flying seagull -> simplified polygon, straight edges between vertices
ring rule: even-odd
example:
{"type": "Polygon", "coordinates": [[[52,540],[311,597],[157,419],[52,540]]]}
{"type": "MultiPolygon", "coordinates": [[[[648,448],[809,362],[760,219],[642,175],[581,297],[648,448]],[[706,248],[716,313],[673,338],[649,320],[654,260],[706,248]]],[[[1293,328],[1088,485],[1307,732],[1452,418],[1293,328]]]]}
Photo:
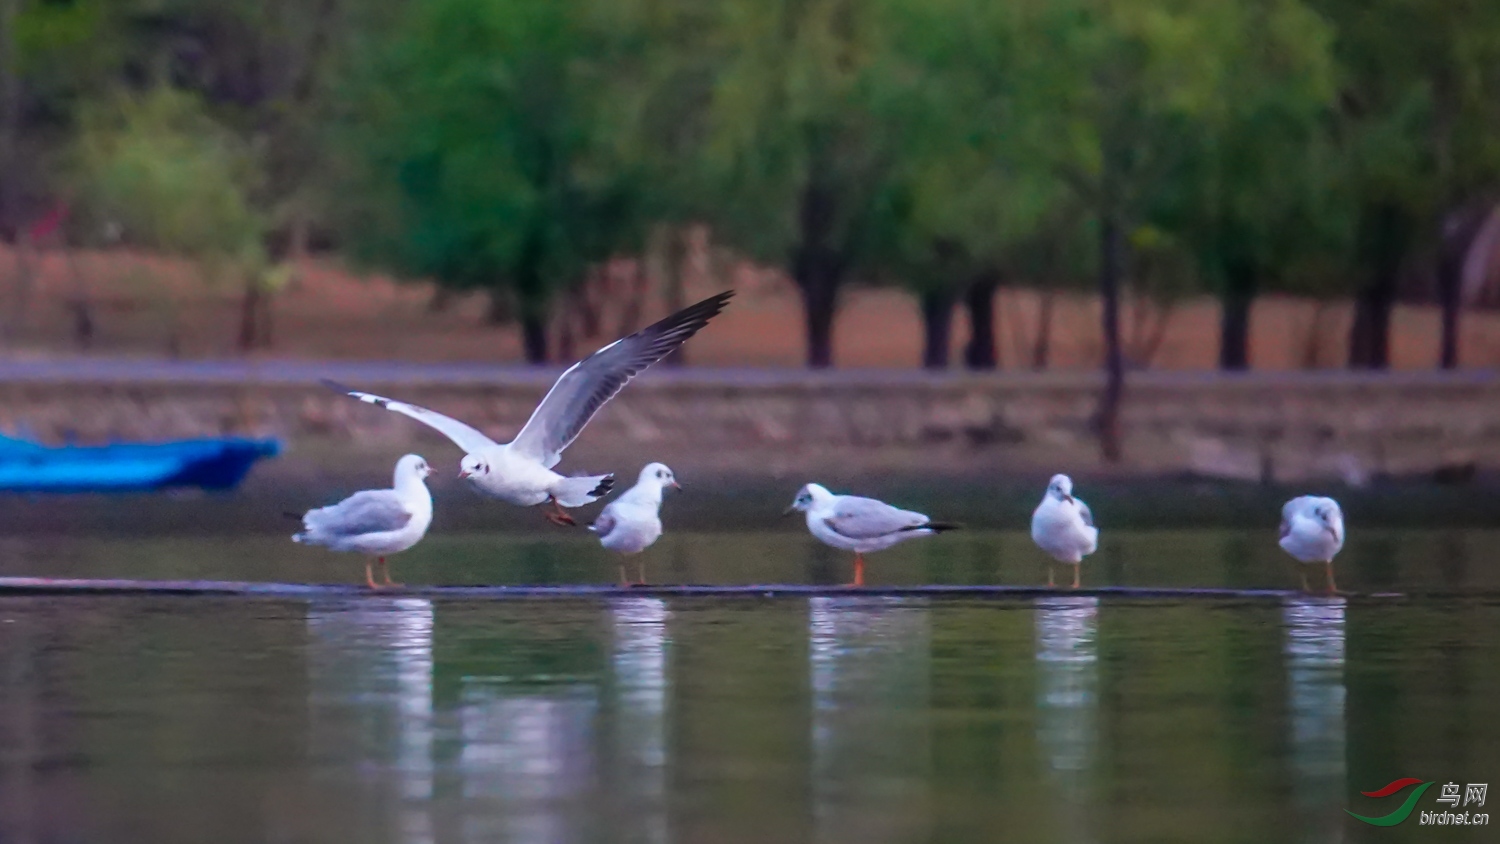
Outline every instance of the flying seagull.
{"type": "Polygon", "coordinates": [[[422,407],[355,390],[325,379],[324,385],[358,399],[423,422],[447,436],[465,452],[458,477],[467,479],[478,492],[519,506],[553,505],[546,518],[558,524],[575,525],[576,521],[562,508],[584,506],[607,494],[614,484],[613,475],[566,477],[552,470],[566,447],[573,442],[592,417],[638,373],[675,350],[723,310],[733,293],[732,289],[705,299],[604,347],[572,366],[558,379],[512,442],[501,445],[467,424],[422,407]]]}
{"type": "Polygon", "coordinates": [[[377,558],[383,577],[383,584],[377,584],[373,577],[370,560],[366,562],[366,582],[371,589],[399,585],[391,581],[385,557],[411,548],[422,539],[430,524],[433,512],[432,498],[424,480],[432,471],[420,455],[407,454],[395,466],[392,489],[360,491],[336,504],[312,510],[302,516],[304,531],[291,537],[295,542],[325,546],[335,551],[354,552],[377,558]]]}
{"type": "Polygon", "coordinates": [[[958,528],[953,524],[932,522],[927,515],[901,509],[872,498],[834,494],[819,484],[810,483],[801,488],[784,515],[799,511],[805,512],[807,526],[813,536],[831,547],[856,552],[853,586],[864,586],[864,567],[863,554],[882,550],[913,537],[930,535],[958,528]]]}
{"type": "MultiPolygon", "coordinates": [[[[659,513],[665,487],[681,489],[670,468],[661,463],[650,463],[642,469],[635,485],[605,506],[589,529],[597,535],[602,546],[608,550],[627,555],[637,554],[652,545],[661,536],[662,528],[659,513]]],[[[639,563],[640,584],[645,585],[644,560],[639,563]]],[[[621,585],[628,583],[623,561],[620,566],[621,585]]]]}
{"type": "MultiPolygon", "coordinates": [[[[1074,569],[1073,589],[1080,586],[1081,559],[1097,549],[1099,531],[1086,504],[1072,495],[1073,483],[1066,474],[1052,476],[1042,501],[1032,514],[1031,533],[1034,542],[1057,561],[1072,565],[1074,569]]],[[[1048,586],[1054,586],[1052,566],[1048,564],[1048,586]]]]}

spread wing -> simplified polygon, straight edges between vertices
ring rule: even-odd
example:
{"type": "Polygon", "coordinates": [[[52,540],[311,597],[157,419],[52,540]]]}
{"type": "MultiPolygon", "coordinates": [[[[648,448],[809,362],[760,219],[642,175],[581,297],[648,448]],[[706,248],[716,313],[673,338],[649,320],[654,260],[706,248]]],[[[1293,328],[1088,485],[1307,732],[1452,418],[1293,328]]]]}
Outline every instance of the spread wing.
{"type": "Polygon", "coordinates": [[[843,496],[838,500],[833,514],[824,520],[825,524],[836,533],[849,539],[870,539],[920,527],[929,523],[928,517],[922,514],[903,510],[874,499],[855,496],[843,496]]]}
{"type": "Polygon", "coordinates": [[[557,464],[563,450],[573,442],[595,413],[637,374],[676,349],[723,309],[733,294],[731,289],[688,307],[601,349],[569,368],[552,387],[510,446],[519,453],[537,460],[550,469],[557,464]]]}
{"type": "Polygon", "coordinates": [[[493,440],[467,424],[422,407],[351,389],[330,380],[325,379],[320,382],[325,386],[365,402],[415,419],[441,432],[467,453],[474,453],[496,444],[493,440]]]}
{"type": "Polygon", "coordinates": [[[410,522],[412,514],[400,501],[392,490],[369,490],[357,493],[334,505],[311,511],[305,519],[308,528],[324,534],[340,536],[357,536],[398,530],[410,522]]]}

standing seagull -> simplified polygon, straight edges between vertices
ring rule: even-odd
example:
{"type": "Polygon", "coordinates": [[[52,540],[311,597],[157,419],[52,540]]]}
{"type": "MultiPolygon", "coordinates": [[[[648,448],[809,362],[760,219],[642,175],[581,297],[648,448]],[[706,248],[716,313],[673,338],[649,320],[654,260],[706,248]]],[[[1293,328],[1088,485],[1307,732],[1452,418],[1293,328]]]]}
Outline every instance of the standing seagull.
{"type": "MultiPolygon", "coordinates": [[[[1342,548],[1345,538],[1344,520],[1340,506],[1333,498],[1312,496],[1301,496],[1288,501],[1283,507],[1279,535],[1279,546],[1300,562],[1306,564],[1324,563],[1328,592],[1332,594],[1337,592],[1331,560],[1342,548]]],[[[1305,570],[1299,570],[1304,592],[1309,589],[1305,570]]]]}
{"type": "Polygon", "coordinates": [[[366,564],[367,585],[372,589],[399,585],[391,581],[385,557],[409,549],[422,539],[430,524],[433,512],[432,498],[424,480],[432,471],[420,455],[408,454],[399,460],[395,468],[392,489],[360,491],[336,504],[309,511],[302,518],[304,530],[292,537],[294,542],[325,546],[336,551],[349,551],[377,557],[383,576],[383,584],[377,584],[373,577],[370,560],[366,564]]]}
{"type": "MultiPolygon", "coordinates": [[[[642,469],[635,485],[604,507],[589,529],[597,535],[602,546],[608,550],[627,555],[637,554],[653,544],[661,536],[662,528],[659,513],[665,487],[681,488],[670,468],[661,463],[650,463],[642,469]]],[[[645,585],[644,559],[639,564],[640,584],[645,585]]],[[[623,561],[620,570],[622,586],[628,584],[623,561]]]]}
{"type": "Polygon", "coordinates": [[[857,496],[835,495],[819,484],[809,483],[802,488],[783,515],[788,515],[795,511],[804,511],[809,532],[825,544],[839,549],[856,552],[853,586],[864,586],[864,567],[863,554],[883,550],[909,538],[930,535],[958,528],[955,524],[932,522],[926,515],[897,508],[875,499],[857,496]]]}
{"type": "Polygon", "coordinates": [[[576,521],[561,508],[584,506],[607,494],[614,484],[613,474],[569,478],[552,471],[563,451],[575,439],[598,410],[640,372],[678,348],[722,310],[733,294],[731,289],[694,304],[601,349],[569,368],[555,383],[512,442],[501,445],[465,423],[418,406],[351,389],[325,379],[323,384],[360,400],[413,418],[437,429],[465,451],[458,477],[467,479],[478,492],[522,507],[551,503],[547,518],[557,524],[576,525],[576,521]]]}
{"type": "MultiPolygon", "coordinates": [[[[1081,558],[1096,551],[1099,531],[1094,525],[1090,510],[1084,502],[1072,495],[1072,481],[1066,474],[1059,474],[1052,477],[1042,500],[1032,516],[1031,534],[1035,543],[1056,560],[1074,566],[1073,589],[1080,586],[1081,558]]],[[[1048,586],[1054,586],[1053,567],[1048,563],[1048,586]]]]}

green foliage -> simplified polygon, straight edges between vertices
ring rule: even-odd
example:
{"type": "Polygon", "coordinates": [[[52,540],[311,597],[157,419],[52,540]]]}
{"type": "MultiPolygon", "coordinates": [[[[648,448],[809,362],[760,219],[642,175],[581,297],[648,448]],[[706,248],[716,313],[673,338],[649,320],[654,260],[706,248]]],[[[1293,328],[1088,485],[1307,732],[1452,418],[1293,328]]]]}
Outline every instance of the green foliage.
{"type": "Polygon", "coordinates": [[[1447,214],[1500,194],[1500,2],[1403,0],[653,0],[336,0],[309,2],[226,0],[22,0],[0,49],[20,88],[0,79],[0,153],[15,163],[0,178],[0,228],[11,230],[48,198],[37,193],[58,149],[70,150],[56,193],[74,192],[96,225],[112,219],[138,244],[198,257],[231,256],[274,285],[263,244],[292,229],[332,235],[346,254],[377,267],[518,301],[523,319],[544,321],[551,300],[607,255],[638,250],[651,226],[712,222],[718,241],[789,272],[807,298],[810,346],[829,343],[836,294],[848,280],[893,281],[939,300],[986,273],[1048,285],[1075,284],[1101,265],[1100,233],[1121,232],[1124,283],[1163,299],[1207,289],[1248,315],[1250,297],[1267,288],[1330,297],[1377,278],[1388,306],[1399,267],[1432,251],[1447,214]]]}
{"type": "Polygon", "coordinates": [[[72,168],[84,213],[97,226],[118,226],[127,242],[213,264],[259,267],[264,261],[262,245],[263,221],[249,200],[259,174],[250,150],[233,134],[206,116],[197,97],[169,89],[157,89],[139,97],[122,95],[81,112],[72,168]]]}
{"type": "Polygon", "coordinates": [[[975,0],[942,0],[922,4],[889,0],[880,6],[892,46],[877,67],[882,75],[876,107],[884,113],[900,147],[895,174],[883,207],[887,211],[882,262],[919,292],[961,287],[987,271],[1052,279],[1071,275],[1056,246],[1078,233],[1076,207],[1064,183],[1026,140],[1036,118],[1023,109],[1022,50],[1026,33],[1014,7],[975,0]]]}
{"type": "Polygon", "coordinates": [[[349,246],[358,256],[458,288],[509,289],[529,316],[542,315],[554,293],[579,280],[588,264],[634,245],[644,233],[636,208],[640,185],[637,167],[618,153],[607,117],[612,85],[602,24],[588,0],[540,4],[521,0],[433,0],[411,5],[401,23],[372,43],[347,84],[350,103],[334,138],[348,168],[339,189],[349,246]]]}
{"type": "Polygon", "coordinates": [[[889,157],[888,139],[869,107],[872,62],[881,46],[870,8],[851,0],[815,0],[765,3],[758,0],[724,0],[717,36],[724,60],[713,91],[706,161],[724,197],[713,217],[736,244],[762,259],[784,263],[797,249],[814,246],[836,253],[835,261],[846,262],[859,253],[869,239],[867,226],[889,157]],[[806,220],[803,212],[811,201],[822,205],[817,222],[806,220]],[[807,243],[810,234],[820,239],[818,244],[807,243]]]}
{"type": "Polygon", "coordinates": [[[1332,200],[1341,175],[1327,129],[1332,125],[1336,71],[1331,52],[1332,33],[1326,23],[1297,0],[1260,0],[1214,6],[1211,11],[1229,36],[1214,51],[1217,93],[1181,133],[1178,164],[1161,183],[1147,212],[1158,224],[1177,232],[1196,258],[1204,279],[1221,289],[1238,273],[1253,282],[1278,281],[1291,267],[1317,253],[1342,248],[1351,230],[1351,217],[1332,200]]]}

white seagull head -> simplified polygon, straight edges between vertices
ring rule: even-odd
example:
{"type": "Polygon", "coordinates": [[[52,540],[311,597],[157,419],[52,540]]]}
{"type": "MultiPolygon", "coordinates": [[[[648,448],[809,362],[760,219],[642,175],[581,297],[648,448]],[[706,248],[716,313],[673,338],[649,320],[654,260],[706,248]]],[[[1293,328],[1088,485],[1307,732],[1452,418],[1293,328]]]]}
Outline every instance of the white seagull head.
{"type": "Polygon", "coordinates": [[[490,467],[484,459],[475,454],[465,454],[460,463],[460,471],[458,475],[459,479],[481,477],[490,473],[490,467]]]}
{"type": "Polygon", "coordinates": [[[800,489],[792,504],[784,511],[783,516],[799,511],[806,512],[820,502],[831,498],[832,494],[824,487],[816,483],[809,483],[800,489]]]}
{"type": "Polygon", "coordinates": [[[428,464],[422,456],[414,454],[406,454],[397,462],[394,474],[397,484],[406,479],[412,479],[420,481],[431,475],[432,471],[428,464]]]}
{"type": "Polygon", "coordinates": [[[1308,517],[1320,523],[1333,537],[1336,542],[1342,542],[1344,535],[1344,522],[1340,506],[1337,502],[1330,498],[1315,499],[1307,513],[1308,517]]]}
{"type": "Polygon", "coordinates": [[[682,489],[672,470],[664,464],[656,462],[645,465],[638,477],[638,484],[645,485],[653,484],[659,488],[671,487],[678,490],[682,489]]]}
{"type": "Polygon", "coordinates": [[[1065,474],[1057,474],[1052,477],[1047,488],[1047,495],[1057,500],[1066,501],[1072,501],[1073,484],[1069,476],[1065,474]]]}

